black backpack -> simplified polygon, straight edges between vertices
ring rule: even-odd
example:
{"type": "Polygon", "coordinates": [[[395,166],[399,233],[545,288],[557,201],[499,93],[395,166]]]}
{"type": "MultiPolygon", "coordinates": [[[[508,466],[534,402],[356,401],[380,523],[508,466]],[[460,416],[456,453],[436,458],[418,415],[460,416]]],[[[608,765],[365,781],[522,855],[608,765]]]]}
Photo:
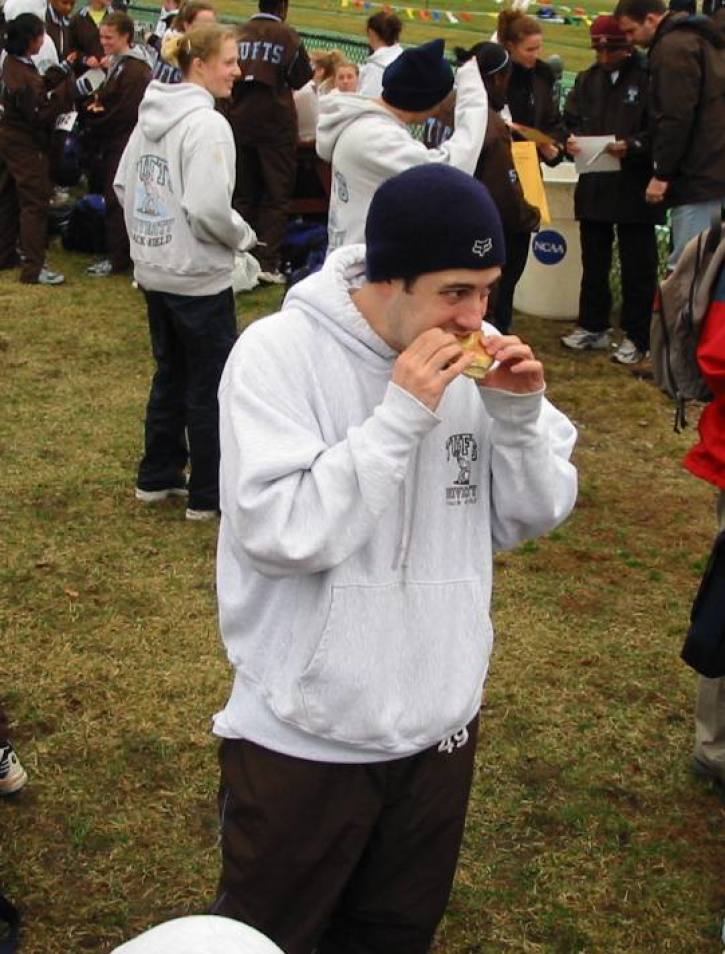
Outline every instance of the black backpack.
{"type": "Polygon", "coordinates": [[[105,228],[105,201],[103,196],[91,193],[78,200],[73,207],[62,234],[62,243],[64,248],[69,251],[76,251],[94,254],[102,254],[106,252],[105,228]]]}

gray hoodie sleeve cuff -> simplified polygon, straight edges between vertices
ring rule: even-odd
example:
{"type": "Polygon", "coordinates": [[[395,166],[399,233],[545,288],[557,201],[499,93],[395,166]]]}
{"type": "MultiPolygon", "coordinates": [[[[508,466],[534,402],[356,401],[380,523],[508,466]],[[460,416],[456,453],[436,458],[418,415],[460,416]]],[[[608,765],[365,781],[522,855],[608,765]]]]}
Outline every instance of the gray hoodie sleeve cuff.
{"type": "Polygon", "coordinates": [[[527,434],[534,434],[540,416],[545,390],[523,394],[515,393],[492,388],[480,387],[479,392],[487,412],[494,422],[495,437],[507,443],[516,443],[527,434]]]}

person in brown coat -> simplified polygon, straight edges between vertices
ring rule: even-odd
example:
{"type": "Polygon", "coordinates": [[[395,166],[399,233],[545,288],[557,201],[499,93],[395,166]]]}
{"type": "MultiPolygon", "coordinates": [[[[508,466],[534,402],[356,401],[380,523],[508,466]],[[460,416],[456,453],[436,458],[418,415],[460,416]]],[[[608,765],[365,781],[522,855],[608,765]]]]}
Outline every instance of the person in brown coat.
{"type": "Polygon", "coordinates": [[[99,277],[128,270],[131,265],[129,242],[122,211],[113,188],[113,181],[123,152],[137,121],[139,106],[151,77],[151,69],[145,49],[134,45],[134,23],[126,13],[114,12],[106,16],[100,27],[100,34],[104,55],[110,63],[106,81],[86,108],[85,117],[86,126],[98,152],[99,177],[103,183],[106,210],[105,227],[108,258],[89,267],[88,274],[99,277]]]}
{"type": "Polygon", "coordinates": [[[100,24],[106,16],[115,11],[110,0],[90,0],[89,4],[83,7],[71,17],[69,26],[70,30],[72,49],[77,52],[77,72],[81,72],[86,69],[105,66],[103,48],[100,37],[100,24]]]}
{"type": "Polygon", "coordinates": [[[47,77],[41,76],[30,58],[41,49],[44,38],[44,22],[33,14],[21,14],[7,25],[6,58],[3,64],[2,103],[3,111],[0,123],[0,158],[6,168],[0,186],[0,268],[12,268],[20,264],[16,249],[18,240],[23,257],[20,282],[53,285],[64,282],[63,276],[45,268],[48,206],[52,190],[50,181],[48,151],[51,131],[59,114],[72,109],[76,82],[66,61],[61,74],[64,79],[50,91],[47,77]]]}
{"type": "Polygon", "coordinates": [[[279,250],[286,228],[288,209],[295,185],[297,162],[297,122],[292,90],[301,88],[312,78],[313,72],[304,44],[298,34],[284,22],[287,14],[287,0],[259,0],[259,12],[240,28],[239,51],[242,76],[233,89],[232,102],[227,115],[234,134],[237,158],[237,176],[233,204],[242,217],[251,224],[259,237],[260,245],[255,251],[263,270],[259,277],[262,282],[282,284],[286,280],[279,270],[279,250]]]}
{"type": "Polygon", "coordinates": [[[45,27],[46,33],[54,43],[58,56],[59,61],[63,61],[70,53],[72,49],[70,27],[70,18],[73,8],[73,0],[49,0],[45,20],[45,27]]]}
{"type": "MultiPolygon", "coordinates": [[[[488,97],[488,116],[484,143],[473,175],[487,187],[495,203],[502,221],[506,251],[506,260],[500,279],[491,291],[486,318],[502,333],[508,333],[512,324],[514,291],[527,262],[531,233],[539,228],[540,211],[526,201],[513,161],[511,130],[500,114],[505,105],[508,85],[511,74],[511,59],[506,49],[498,43],[483,42],[475,45],[469,50],[456,48],[455,52],[459,65],[475,57],[488,97]]],[[[452,134],[454,95],[452,94],[438,111],[436,117],[426,123],[424,137],[427,146],[436,147],[452,134]]]]}
{"type": "Polygon", "coordinates": [[[654,174],[646,188],[647,202],[670,206],[674,249],[669,264],[673,268],[688,240],[707,228],[725,200],[725,34],[722,15],[716,14],[711,18],[668,12],[663,0],[619,0],[615,13],[621,29],[631,42],[648,48],[650,77],[650,118],[654,174]]]}

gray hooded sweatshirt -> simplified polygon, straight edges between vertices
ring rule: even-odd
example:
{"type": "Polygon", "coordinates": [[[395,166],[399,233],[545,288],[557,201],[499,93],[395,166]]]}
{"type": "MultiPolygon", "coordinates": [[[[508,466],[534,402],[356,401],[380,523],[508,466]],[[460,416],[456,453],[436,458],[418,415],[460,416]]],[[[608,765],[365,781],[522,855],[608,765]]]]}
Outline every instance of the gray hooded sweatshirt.
{"type": "Polygon", "coordinates": [[[221,633],[236,675],[229,702],[215,718],[214,731],[221,737],[249,739],[265,747],[298,757],[333,762],[382,761],[418,752],[464,728],[478,710],[493,642],[490,614],[493,551],[548,532],[567,517],[576,499],[577,473],[569,460],[576,436],[575,427],[539,393],[520,395],[480,387],[462,376],[450,383],[435,413],[390,380],[397,354],[374,332],[349,295],[364,275],[364,247],[352,246],[331,253],[322,270],[292,288],[280,312],[250,326],[233,348],[220,384],[221,512],[217,575],[221,633]]]}
{"type": "Polygon", "coordinates": [[[381,184],[397,174],[415,166],[430,163],[448,164],[470,174],[475,171],[485,136],[488,112],[487,96],[476,61],[472,60],[457,71],[456,79],[455,132],[437,149],[427,149],[423,143],[413,138],[408,126],[385,106],[365,96],[352,94],[324,97],[320,102],[316,147],[319,156],[332,164],[332,185],[328,221],[328,243],[330,249],[364,242],[367,213],[374,193],[381,184]]]}
{"type": "Polygon", "coordinates": [[[138,122],[121,159],[113,185],[124,211],[136,281],[146,290],[192,296],[213,295],[231,287],[235,250],[245,251],[256,243],[256,234],[231,206],[236,160],[232,131],[226,119],[216,111],[213,96],[200,86],[189,83],[171,85],[152,80],[140,105],[138,122]]]}

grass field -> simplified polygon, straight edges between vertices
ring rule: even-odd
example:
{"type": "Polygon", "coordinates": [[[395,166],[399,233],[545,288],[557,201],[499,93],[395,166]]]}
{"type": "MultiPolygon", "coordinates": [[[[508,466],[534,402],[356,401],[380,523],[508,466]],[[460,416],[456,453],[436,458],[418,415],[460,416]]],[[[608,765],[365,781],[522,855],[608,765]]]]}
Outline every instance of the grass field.
{"type": "MultiPolygon", "coordinates": [[[[410,5],[396,5],[396,9],[404,24],[402,42],[409,44],[421,43],[437,37],[445,38],[448,51],[457,46],[469,47],[480,40],[489,39],[494,30],[499,7],[491,0],[432,0],[427,4],[421,0],[412,0],[410,5]],[[451,10],[460,21],[454,25],[446,20],[423,22],[419,15],[420,9],[444,11],[451,10]],[[462,11],[471,15],[472,20],[468,23],[457,16],[462,11]],[[406,8],[413,12],[412,20],[406,15],[406,8]]],[[[289,22],[297,28],[308,32],[331,31],[366,43],[365,24],[370,14],[382,8],[382,3],[372,3],[369,9],[357,9],[352,0],[343,8],[340,0],[292,0],[290,7],[289,22]]],[[[591,64],[593,58],[589,45],[589,36],[586,24],[549,24],[542,22],[545,43],[544,56],[556,53],[562,55],[567,71],[577,71],[591,64]]],[[[257,4],[252,0],[218,0],[218,9],[224,14],[244,19],[257,11],[257,4]]],[[[583,0],[581,7],[590,15],[611,11],[615,5],[614,0],[609,4],[604,0],[583,0]]],[[[149,17],[156,13],[158,6],[149,6],[149,17]]],[[[313,49],[315,41],[309,41],[307,45],[313,49]]],[[[538,8],[532,3],[532,10],[538,8]]],[[[571,8],[579,5],[572,3],[571,8]]]]}
{"type": "MultiPolygon", "coordinates": [[[[50,261],[67,272],[68,284],[58,289],[20,286],[11,272],[0,275],[0,458],[4,482],[0,519],[3,542],[0,695],[14,716],[17,747],[31,779],[22,794],[0,802],[2,838],[0,885],[25,911],[25,954],[104,952],[152,923],[203,910],[213,897],[218,868],[215,743],[209,732],[210,715],[224,704],[231,681],[216,629],[214,585],[215,526],[187,524],[178,506],[143,507],[132,498],[151,365],[142,300],[124,278],[90,281],[81,274],[89,259],[55,252],[50,261]]],[[[518,318],[517,328],[546,360],[551,398],[579,425],[580,498],[572,519],[549,537],[497,558],[494,611],[498,637],[485,703],[469,822],[454,894],[435,949],[436,954],[496,954],[502,952],[715,954],[725,905],[723,866],[725,801],[712,786],[689,776],[695,676],[677,659],[687,615],[714,529],[714,493],[681,470],[680,460],[695,434],[674,435],[668,401],[601,355],[572,356],[559,347],[560,323],[518,318]]],[[[278,290],[239,297],[242,322],[275,309],[278,290]]]]}

